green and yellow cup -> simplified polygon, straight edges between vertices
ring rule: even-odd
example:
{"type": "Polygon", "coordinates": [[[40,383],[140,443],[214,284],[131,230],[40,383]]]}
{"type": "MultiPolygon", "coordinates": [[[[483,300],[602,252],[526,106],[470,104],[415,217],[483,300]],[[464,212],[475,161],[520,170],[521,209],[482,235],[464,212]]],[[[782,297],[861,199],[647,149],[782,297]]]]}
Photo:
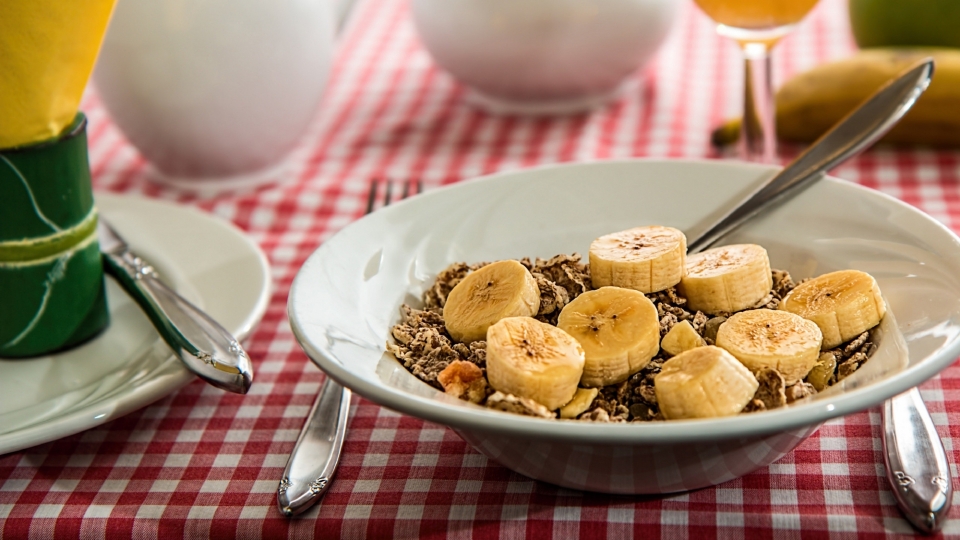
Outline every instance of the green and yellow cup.
{"type": "Polygon", "coordinates": [[[0,357],[23,357],[49,353],[81,343],[105,328],[109,321],[104,291],[104,279],[96,233],[97,214],[93,200],[85,134],[86,118],[76,111],[88,80],[114,4],[114,0],[33,0],[0,2],[0,357]]]}

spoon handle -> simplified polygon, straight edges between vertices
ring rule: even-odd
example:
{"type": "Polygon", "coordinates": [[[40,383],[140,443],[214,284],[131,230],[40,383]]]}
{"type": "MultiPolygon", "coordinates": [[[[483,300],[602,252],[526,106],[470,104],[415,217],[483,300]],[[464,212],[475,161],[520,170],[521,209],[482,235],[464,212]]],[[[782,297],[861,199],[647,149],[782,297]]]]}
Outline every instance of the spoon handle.
{"type": "Polygon", "coordinates": [[[288,461],[277,492],[277,505],[283,515],[289,517],[299,514],[312,506],[325,492],[337,467],[345,435],[352,392],[328,377],[315,401],[288,461]]]}
{"type": "MultiPolygon", "coordinates": [[[[889,131],[912,106],[929,85],[933,72],[933,59],[927,58],[880,89],[820,138],[795,160],[737,204],[702,234],[689,240],[688,253],[696,253],[705,249],[750,219],[795,195],[824,176],[826,172],[867,148],[889,131]]],[[[952,491],[951,479],[944,448],[918,391],[914,388],[885,402],[882,415],[883,441],[887,476],[901,510],[914,526],[923,532],[932,533],[942,526],[951,505],[952,491]]]]}
{"type": "Polygon", "coordinates": [[[927,58],[880,89],[810,146],[807,150],[780,172],[760,186],[744,200],[735,206],[698,237],[688,240],[688,253],[696,253],[705,249],[724,236],[763,211],[767,211],[786,199],[819,180],[828,171],[869,147],[890,130],[911,107],[928,86],[933,73],[934,60],[927,58]]]}
{"type": "Polygon", "coordinates": [[[887,477],[902,512],[915,527],[926,533],[933,533],[940,529],[947,518],[952,502],[952,484],[949,466],[941,439],[917,389],[913,389],[887,400],[882,408],[883,446],[887,477]]]}

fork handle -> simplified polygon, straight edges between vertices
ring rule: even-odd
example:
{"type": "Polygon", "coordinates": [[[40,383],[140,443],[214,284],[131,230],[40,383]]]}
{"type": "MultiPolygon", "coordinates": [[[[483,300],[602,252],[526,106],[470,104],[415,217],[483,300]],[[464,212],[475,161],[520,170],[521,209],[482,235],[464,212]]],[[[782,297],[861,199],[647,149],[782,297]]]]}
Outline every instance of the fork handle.
{"type": "Polygon", "coordinates": [[[952,481],[944,447],[917,387],[885,401],[882,412],[883,446],[887,477],[901,510],[913,525],[923,532],[930,534],[940,529],[947,517],[952,503],[952,481]]]}
{"type": "Polygon", "coordinates": [[[278,489],[277,500],[279,510],[288,517],[302,513],[320,499],[327,489],[338,464],[349,417],[349,409],[352,395],[350,390],[343,387],[328,376],[312,407],[288,461],[278,489]]]}

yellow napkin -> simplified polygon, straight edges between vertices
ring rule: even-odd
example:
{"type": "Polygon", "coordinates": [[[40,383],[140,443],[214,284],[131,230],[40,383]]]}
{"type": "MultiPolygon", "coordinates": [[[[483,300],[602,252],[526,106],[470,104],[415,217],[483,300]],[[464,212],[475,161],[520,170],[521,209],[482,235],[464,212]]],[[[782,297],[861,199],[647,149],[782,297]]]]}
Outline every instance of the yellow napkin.
{"type": "Polygon", "coordinates": [[[61,133],[72,121],[77,111],[84,88],[92,70],[115,0],[2,0],[0,4],[0,148],[24,145],[48,139],[61,133]]]}

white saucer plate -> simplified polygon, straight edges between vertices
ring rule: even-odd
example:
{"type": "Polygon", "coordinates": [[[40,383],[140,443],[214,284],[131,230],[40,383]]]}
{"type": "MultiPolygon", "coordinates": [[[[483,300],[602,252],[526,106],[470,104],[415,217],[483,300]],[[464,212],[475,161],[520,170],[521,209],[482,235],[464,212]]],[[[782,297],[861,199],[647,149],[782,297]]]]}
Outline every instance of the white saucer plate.
{"type": "MultiPolygon", "coordinates": [[[[81,346],[59,354],[26,359],[0,359],[0,454],[5,454],[68,436],[107,422],[141,408],[177,390],[194,379],[158,335],[147,318],[110,276],[105,279],[112,323],[102,334],[81,346]]],[[[268,303],[271,283],[268,261],[259,247],[236,226],[192,208],[138,197],[99,193],[94,196],[101,214],[123,235],[133,250],[150,262],[170,286],[204,310],[240,339],[245,338],[262,318],[268,303]]]]}

